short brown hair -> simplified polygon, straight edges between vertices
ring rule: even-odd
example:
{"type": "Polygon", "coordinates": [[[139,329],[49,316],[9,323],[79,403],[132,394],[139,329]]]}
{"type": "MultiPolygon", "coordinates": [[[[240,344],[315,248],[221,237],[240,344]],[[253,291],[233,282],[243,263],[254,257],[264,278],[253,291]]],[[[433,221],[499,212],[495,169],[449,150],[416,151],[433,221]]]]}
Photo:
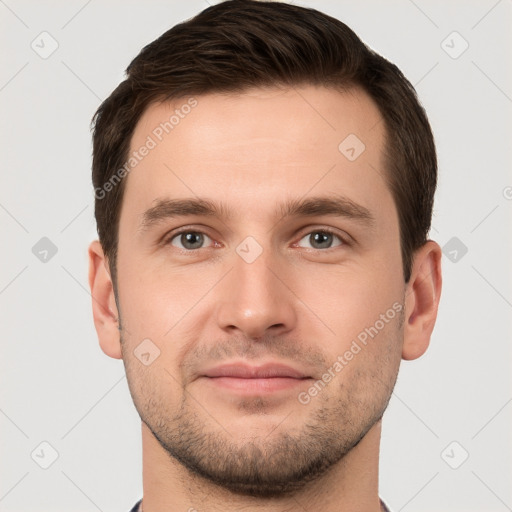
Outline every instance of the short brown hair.
{"type": "Polygon", "coordinates": [[[127,77],[100,106],[93,117],[93,152],[92,177],[95,190],[95,213],[99,238],[109,263],[115,286],[119,219],[125,179],[116,186],[105,187],[125,165],[130,149],[130,141],[138,121],[149,105],[156,102],[215,92],[242,92],[251,87],[313,85],[344,89],[357,86],[365,91],[377,105],[384,120],[386,133],[385,176],[398,210],[404,278],[406,283],[410,280],[413,252],[426,242],[430,227],[437,176],[436,150],[429,122],[413,87],[396,66],[367,47],[350,28],[340,21],[316,10],[278,2],[250,0],[227,0],[204,10],[194,17],[173,27],[143,49],[126,70],[127,77]]]}

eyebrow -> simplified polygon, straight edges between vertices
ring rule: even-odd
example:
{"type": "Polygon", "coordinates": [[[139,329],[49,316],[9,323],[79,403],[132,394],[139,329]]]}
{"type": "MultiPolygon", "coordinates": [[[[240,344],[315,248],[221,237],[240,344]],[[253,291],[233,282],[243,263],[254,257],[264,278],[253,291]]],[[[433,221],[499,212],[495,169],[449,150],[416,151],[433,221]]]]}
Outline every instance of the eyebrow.
{"type": "MultiPolygon", "coordinates": [[[[367,227],[372,227],[375,223],[375,218],[367,208],[346,197],[338,195],[329,195],[327,196],[317,196],[298,199],[290,199],[278,205],[274,213],[276,217],[280,216],[280,220],[291,217],[309,217],[327,215],[342,217],[355,221],[367,227]]],[[[235,213],[228,208],[224,203],[215,201],[205,198],[189,198],[175,199],[166,198],[154,200],[155,205],[142,213],[139,231],[148,231],[155,225],[168,219],[192,216],[212,216],[227,220],[235,217],[235,213]]]]}

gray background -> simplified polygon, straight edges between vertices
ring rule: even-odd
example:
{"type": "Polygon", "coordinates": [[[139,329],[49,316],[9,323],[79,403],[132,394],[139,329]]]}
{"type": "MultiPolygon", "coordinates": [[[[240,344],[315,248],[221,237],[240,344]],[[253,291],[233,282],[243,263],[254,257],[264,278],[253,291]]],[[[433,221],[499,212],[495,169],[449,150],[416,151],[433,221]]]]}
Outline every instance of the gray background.
{"type": "MultiPolygon", "coordinates": [[[[170,27],[207,7],[207,1],[70,1],[0,0],[2,64],[0,71],[1,164],[0,217],[4,241],[0,271],[1,342],[0,367],[0,412],[1,446],[0,511],[128,511],[142,493],[140,422],[129,394],[122,361],[110,359],[101,352],[94,329],[87,280],[86,246],[96,236],[90,175],[91,148],[89,122],[99,104],[123,78],[124,69],[141,48],[170,27]]],[[[511,78],[512,0],[452,1],[405,0],[389,2],[295,1],[316,8],[345,21],[365,42],[399,66],[415,86],[431,120],[439,151],[440,177],[431,236],[444,247],[444,286],[438,321],[428,353],[417,361],[403,362],[395,392],[384,419],[380,471],[380,493],[393,511],[512,511],[511,470],[512,440],[511,331],[512,293],[510,265],[512,200],[511,147],[512,82],[511,78]]]]}

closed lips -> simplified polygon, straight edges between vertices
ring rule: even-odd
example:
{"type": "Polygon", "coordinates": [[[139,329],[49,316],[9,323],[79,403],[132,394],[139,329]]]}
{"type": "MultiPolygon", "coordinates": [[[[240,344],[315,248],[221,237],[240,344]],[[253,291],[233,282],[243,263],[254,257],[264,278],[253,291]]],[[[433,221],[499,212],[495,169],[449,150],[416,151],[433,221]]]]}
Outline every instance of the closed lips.
{"type": "Polygon", "coordinates": [[[215,367],[206,371],[204,375],[211,378],[224,377],[247,379],[291,378],[298,379],[306,379],[310,377],[298,370],[285,365],[275,364],[269,364],[261,366],[252,366],[236,364],[229,364],[215,367]]]}

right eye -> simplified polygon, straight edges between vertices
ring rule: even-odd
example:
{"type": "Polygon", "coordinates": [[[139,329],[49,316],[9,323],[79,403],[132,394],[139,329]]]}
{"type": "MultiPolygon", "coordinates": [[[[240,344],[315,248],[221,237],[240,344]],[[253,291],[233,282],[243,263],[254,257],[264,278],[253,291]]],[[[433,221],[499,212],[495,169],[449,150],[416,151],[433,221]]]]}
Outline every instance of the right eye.
{"type": "Polygon", "coordinates": [[[183,250],[191,251],[203,248],[202,246],[206,239],[212,241],[209,236],[199,231],[186,230],[174,234],[168,238],[166,243],[183,250]]]}

